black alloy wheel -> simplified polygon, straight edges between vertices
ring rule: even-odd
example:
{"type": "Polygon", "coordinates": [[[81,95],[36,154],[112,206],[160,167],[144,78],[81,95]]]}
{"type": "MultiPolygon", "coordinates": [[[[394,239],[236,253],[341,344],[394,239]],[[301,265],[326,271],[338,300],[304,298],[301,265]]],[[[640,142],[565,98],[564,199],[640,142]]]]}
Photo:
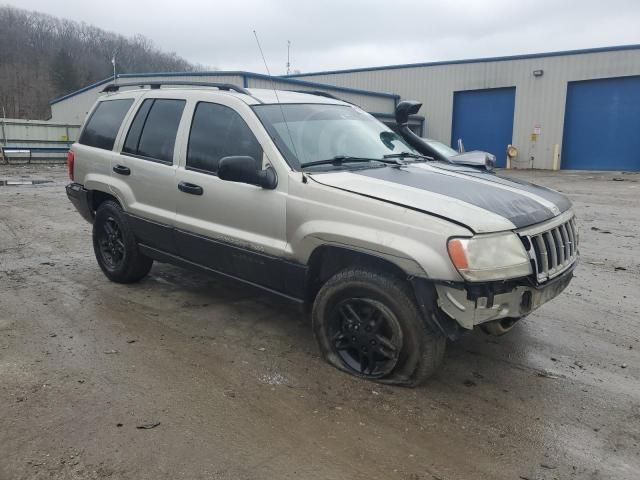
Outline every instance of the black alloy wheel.
{"type": "Polygon", "coordinates": [[[382,383],[407,386],[416,386],[422,383],[436,371],[442,361],[447,339],[427,321],[436,307],[435,289],[429,289],[422,299],[426,313],[422,314],[409,283],[400,275],[358,266],[354,266],[338,272],[324,282],[315,297],[312,310],[312,323],[314,334],[323,357],[332,365],[338,369],[358,377],[382,383]]]}
{"type": "Polygon", "coordinates": [[[125,246],[122,232],[117,222],[113,217],[109,216],[101,225],[101,227],[98,231],[98,237],[99,251],[106,266],[113,270],[120,268],[124,259],[125,253],[125,246]]]}
{"type": "Polygon", "coordinates": [[[153,263],[152,259],[141,253],[135,235],[127,217],[118,203],[112,200],[107,200],[98,206],[93,225],[93,245],[96,258],[103,273],[112,281],[120,283],[132,283],[138,281],[148,274],[153,263]]]}
{"type": "Polygon", "coordinates": [[[374,378],[380,378],[390,373],[397,365],[403,342],[401,326],[392,311],[379,301],[366,298],[347,298],[336,305],[332,314],[331,330],[332,348],[347,368],[365,377],[374,378]]]}

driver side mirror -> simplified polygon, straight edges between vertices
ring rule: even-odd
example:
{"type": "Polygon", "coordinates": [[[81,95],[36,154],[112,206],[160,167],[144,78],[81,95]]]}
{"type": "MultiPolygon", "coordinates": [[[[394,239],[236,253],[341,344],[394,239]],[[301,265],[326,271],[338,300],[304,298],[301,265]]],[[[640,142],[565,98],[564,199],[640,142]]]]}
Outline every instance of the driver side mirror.
{"type": "Polygon", "coordinates": [[[256,168],[257,164],[256,160],[250,156],[229,156],[220,159],[217,173],[218,177],[222,180],[249,184],[259,186],[266,189],[274,189],[277,185],[277,177],[274,169],[270,166],[263,170],[256,168]]]}

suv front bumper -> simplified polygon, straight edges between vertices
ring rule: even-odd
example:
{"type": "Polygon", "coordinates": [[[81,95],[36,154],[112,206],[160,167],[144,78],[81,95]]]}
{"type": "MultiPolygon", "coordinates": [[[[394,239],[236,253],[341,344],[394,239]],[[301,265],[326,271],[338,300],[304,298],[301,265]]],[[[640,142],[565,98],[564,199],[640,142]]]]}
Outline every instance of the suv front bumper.
{"type": "Polygon", "coordinates": [[[487,291],[486,296],[471,293],[465,285],[437,284],[438,304],[441,310],[458,322],[461,327],[471,330],[476,325],[490,321],[505,318],[520,318],[530,313],[557,296],[567,287],[573,276],[573,271],[577,263],[577,259],[571,267],[561,275],[552,280],[540,285],[514,284],[512,288],[500,293],[491,293],[491,289],[475,288],[475,291],[487,291]]]}
{"type": "Polygon", "coordinates": [[[91,192],[85,189],[81,184],[75,183],[71,183],[66,186],[66,192],[69,199],[74,206],[84,219],[91,223],[94,221],[94,213],[91,207],[91,192]]]}

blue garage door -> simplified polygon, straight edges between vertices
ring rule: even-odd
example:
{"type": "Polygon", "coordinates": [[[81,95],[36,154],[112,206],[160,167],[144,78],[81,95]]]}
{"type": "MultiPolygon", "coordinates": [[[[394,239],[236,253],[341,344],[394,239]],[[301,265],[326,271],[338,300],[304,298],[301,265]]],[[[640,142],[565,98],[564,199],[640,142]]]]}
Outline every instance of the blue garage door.
{"type": "Polygon", "coordinates": [[[464,91],[454,92],[453,118],[451,143],[453,148],[457,148],[457,139],[462,139],[466,151],[477,150],[487,151],[496,156],[498,166],[503,167],[505,163],[507,146],[512,143],[515,96],[515,87],[464,91]]]}
{"type": "Polygon", "coordinates": [[[573,82],[568,83],[561,164],[563,169],[625,170],[640,170],[640,77],[627,77],[573,82]]]}

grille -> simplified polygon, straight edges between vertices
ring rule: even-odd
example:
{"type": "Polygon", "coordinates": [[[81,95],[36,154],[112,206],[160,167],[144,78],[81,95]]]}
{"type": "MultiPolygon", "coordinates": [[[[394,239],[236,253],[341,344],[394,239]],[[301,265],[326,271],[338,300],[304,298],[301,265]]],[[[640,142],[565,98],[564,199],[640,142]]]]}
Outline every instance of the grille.
{"type": "Polygon", "coordinates": [[[578,256],[578,233],[574,216],[568,220],[553,227],[542,231],[519,232],[531,260],[534,265],[538,282],[543,282],[555,277],[560,274],[572,265],[578,256]]]}

